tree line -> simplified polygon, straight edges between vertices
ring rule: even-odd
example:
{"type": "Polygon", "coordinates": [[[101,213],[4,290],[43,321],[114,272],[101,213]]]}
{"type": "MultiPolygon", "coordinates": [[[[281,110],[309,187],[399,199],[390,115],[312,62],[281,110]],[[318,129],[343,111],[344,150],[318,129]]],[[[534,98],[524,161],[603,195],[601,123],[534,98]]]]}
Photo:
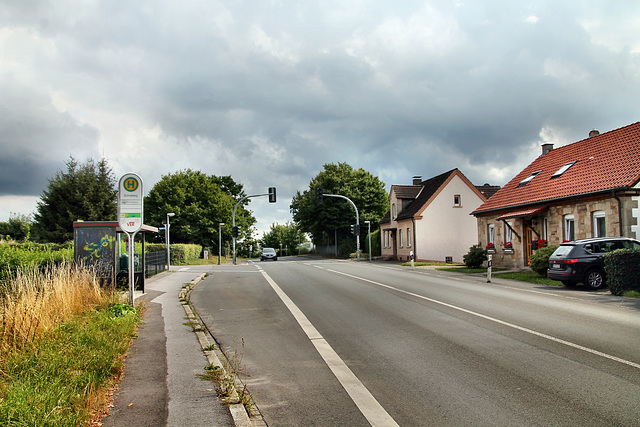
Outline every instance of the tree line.
{"type": "MultiPolygon", "coordinates": [[[[258,244],[279,249],[281,244],[293,253],[299,242],[305,242],[308,235],[317,245],[337,237],[347,252],[355,250],[355,237],[350,234],[350,225],[355,224],[355,214],[351,205],[343,200],[328,197],[321,203],[315,202],[315,187],[322,187],[325,193],[338,194],[349,197],[359,209],[361,236],[366,236],[365,220],[371,222],[372,232],[389,208],[388,196],[383,182],[363,169],[356,169],[345,163],[325,164],[322,171],[309,182],[308,188],[295,194],[289,207],[294,221],[283,224],[273,224],[259,242],[254,239],[256,219],[247,207],[249,200],[245,199],[236,212],[236,223],[240,232],[239,240],[256,248],[258,244]]],[[[117,179],[105,158],[98,161],[89,159],[82,163],[72,157],[65,162],[66,170],[58,170],[42,193],[32,220],[25,215],[13,214],[8,222],[0,222],[0,238],[41,242],[63,243],[73,239],[73,222],[78,220],[89,221],[117,221],[117,179]]],[[[170,220],[172,242],[197,244],[203,247],[218,250],[218,224],[222,223],[222,240],[228,242],[231,238],[232,211],[237,202],[246,196],[243,186],[230,176],[208,175],[200,171],[188,169],[164,175],[150,190],[144,201],[144,223],[155,226],[163,225],[169,212],[176,213],[170,220]]],[[[146,237],[164,242],[164,234],[146,237]]]]}

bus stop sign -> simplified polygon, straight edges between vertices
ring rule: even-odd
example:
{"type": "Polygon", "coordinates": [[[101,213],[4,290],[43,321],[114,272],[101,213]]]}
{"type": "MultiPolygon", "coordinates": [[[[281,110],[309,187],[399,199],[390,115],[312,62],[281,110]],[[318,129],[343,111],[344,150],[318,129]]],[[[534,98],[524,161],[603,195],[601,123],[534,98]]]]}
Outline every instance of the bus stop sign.
{"type": "Polygon", "coordinates": [[[143,186],[142,179],[136,173],[129,173],[122,176],[119,183],[118,200],[118,220],[120,228],[125,232],[131,234],[138,232],[141,228],[143,224],[143,186]]]}

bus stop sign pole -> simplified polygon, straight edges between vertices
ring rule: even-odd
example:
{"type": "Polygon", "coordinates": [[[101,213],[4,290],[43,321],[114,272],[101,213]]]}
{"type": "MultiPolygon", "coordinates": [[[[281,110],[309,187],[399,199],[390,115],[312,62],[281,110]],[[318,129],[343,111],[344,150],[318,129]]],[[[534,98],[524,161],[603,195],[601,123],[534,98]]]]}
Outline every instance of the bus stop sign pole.
{"type": "Polygon", "coordinates": [[[134,277],[135,234],[142,228],[143,222],[143,182],[139,175],[132,173],[127,173],[121,177],[119,182],[118,201],[118,220],[120,228],[127,234],[129,241],[129,302],[132,307],[134,304],[134,277]]]}

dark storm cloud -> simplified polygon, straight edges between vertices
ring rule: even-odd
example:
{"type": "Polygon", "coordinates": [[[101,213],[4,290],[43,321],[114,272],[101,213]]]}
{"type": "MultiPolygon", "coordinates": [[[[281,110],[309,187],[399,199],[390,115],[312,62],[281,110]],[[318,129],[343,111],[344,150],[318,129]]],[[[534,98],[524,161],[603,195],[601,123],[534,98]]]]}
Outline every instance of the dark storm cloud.
{"type": "MultiPolygon", "coordinates": [[[[637,2],[514,2],[502,1],[308,2],[228,2],[194,1],[183,4],[159,0],[152,2],[58,0],[54,2],[32,1],[0,6],[0,88],[7,89],[13,100],[0,102],[0,146],[4,152],[0,182],[3,194],[32,194],[44,176],[51,176],[75,150],[97,158],[105,153],[117,174],[135,170],[148,178],[148,187],[161,176],[187,167],[218,175],[230,174],[250,192],[262,192],[266,182],[277,183],[282,200],[305,188],[326,162],[342,162],[370,170],[388,184],[407,183],[413,173],[429,177],[458,166],[473,182],[503,184],[536,156],[541,142],[568,143],[584,138],[592,127],[607,131],[639,120],[637,101],[640,91],[640,41],[634,16],[640,16],[637,2]],[[14,175],[36,164],[38,177],[16,180],[14,175]],[[30,148],[15,151],[16,144],[30,148]]],[[[265,211],[266,222],[287,220],[265,211]]]]}

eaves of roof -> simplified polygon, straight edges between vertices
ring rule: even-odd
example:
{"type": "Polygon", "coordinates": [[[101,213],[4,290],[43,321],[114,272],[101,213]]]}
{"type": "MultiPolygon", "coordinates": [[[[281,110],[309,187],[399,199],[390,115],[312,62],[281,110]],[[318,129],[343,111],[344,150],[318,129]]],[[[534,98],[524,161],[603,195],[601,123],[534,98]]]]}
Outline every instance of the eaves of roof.
{"type": "Polygon", "coordinates": [[[411,218],[422,209],[422,208],[442,186],[457,169],[454,169],[449,171],[425,181],[423,181],[421,185],[422,189],[416,198],[399,213],[396,220],[402,220],[411,218]]]}

